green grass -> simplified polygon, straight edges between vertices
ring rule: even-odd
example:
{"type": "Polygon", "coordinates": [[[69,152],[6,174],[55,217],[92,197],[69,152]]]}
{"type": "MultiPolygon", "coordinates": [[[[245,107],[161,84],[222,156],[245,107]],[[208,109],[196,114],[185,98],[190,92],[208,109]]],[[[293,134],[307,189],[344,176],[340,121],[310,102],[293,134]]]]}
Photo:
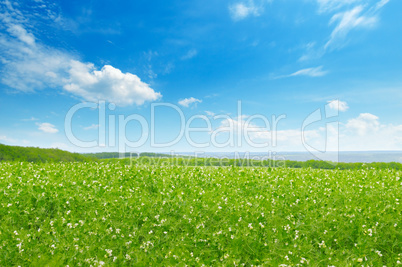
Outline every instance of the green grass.
{"type": "Polygon", "coordinates": [[[118,163],[4,163],[0,164],[0,266],[97,266],[101,265],[162,266],[238,265],[289,266],[395,266],[402,261],[402,209],[400,203],[402,196],[402,172],[395,170],[318,170],[312,169],[156,166],[131,166],[118,163]]]}

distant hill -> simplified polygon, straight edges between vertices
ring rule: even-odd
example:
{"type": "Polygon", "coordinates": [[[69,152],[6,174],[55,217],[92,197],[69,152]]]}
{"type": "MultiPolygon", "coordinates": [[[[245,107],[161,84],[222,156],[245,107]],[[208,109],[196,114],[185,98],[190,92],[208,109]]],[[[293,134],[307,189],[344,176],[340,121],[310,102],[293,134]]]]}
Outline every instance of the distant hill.
{"type": "Polygon", "coordinates": [[[140,153],[139,158],[137,153],[125,153],[121,155],[117,152],[88,153],[86,154],[73,153],[57,149],[48,149],[33,147],[29,147],[11,146],[0,144],[0,161],[50,162],[79,162],[94,161],[117,162],[125,164],[136,164],[140,163],[154,164],[172,164],[182,166],[242,166],[265,167],[278,167],[301,168],[326,169],[360,169],[364,168],[387,169],[402,170],[402,164],[395,162],[348,163],[341,162],[336,164],[323,161],[313,160],[301,161],[285,160],[285,161],[232,159],[228,159],[220,161],[212,157],[200,158],[196,158],[188,156],[173,155],[160,153],[152,153],[148,152],[140,153]]]}
{"type": "Polygon", "coordinates": [[[65,151],[58,149],[48,149],[33,147],[7,146],[9,145],[0,144],[0,161],[17,161],[40,162],[58,162],[62,161],[75,162],[92,161],[95,159],[77,153],[73,153],[65,151]]]}
{"type": "MultiPolygon", "coordinates": [[[[71,161],[69,162],[77,161],[75,162],[92,161],[102,159],[123,158],[138,157],[138,153],[131,153],[127,152],[122,155],[117,152],[86,153],[86,154],[73,153],[66,151],[58,149],[48,149],[33,147],[7,146],[9,145],[0,144],[0,161],[17,161],[40,162],[48,162],[71,161]]],[[[145,152],[140,154],[141,157],[162,157],[169,158],[173,156],[168,154],[156,153],[145,152]]]]}

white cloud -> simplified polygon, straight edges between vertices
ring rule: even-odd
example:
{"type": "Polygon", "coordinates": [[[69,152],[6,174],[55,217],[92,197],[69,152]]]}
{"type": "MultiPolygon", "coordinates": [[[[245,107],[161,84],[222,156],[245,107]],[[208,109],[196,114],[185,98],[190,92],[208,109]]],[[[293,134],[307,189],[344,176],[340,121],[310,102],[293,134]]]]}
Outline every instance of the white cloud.
{"type": "Polygon", "coordinates": [[[357,118],[349,119],[346,125],[346,128],[359,135],[362,136],[370,132],[378,130],[380,125],[378,117],[372,114],[368,113],[361,113],[357,118]]]}
{"type": "Polygon", "coordinates": [[[23,140],[19,139],[11,138],[5,135],[0,135],[0,143],[4,143],[3,142],[7,144],[18,145],[22,145],[20,144],[26,145],[30,143],[28,140],[22,139],[23,140]]]}
{"type": "Polygon", "coordinates": [[[215,113],[210,111],[205,111],[206,114],[211,117],[215,116],[215,113]]]}
{"type": "Polygon", "coordinates": [[[279,79],[291,77],[300,76],[316,77],[320,77],[324,76],[329,72],[324,70],[323,71],[323,66],[317,66],[319,67],[308,68],[302,69],[290,74],[286,75],[275,76],[271,74],[272,75],[271,78],[274,79],[279,79]]]}
{"type": "Polygon", "coordinates": [[[387,4],[390,0],[380,0],[375,6],[373,11],[376,11],[380,9],[387,4]]]}
{"type": "MultiPolygon", "coordinates": [[[[269,147],[274,149],[299,151],[304,149],[303,145],[301,141],[302,133],[301,129],[286,129],[288,130],[271,129],[271,124],[268,120],[263,127],[258,125],[253,121],[252,116],[242,115],[241,117],[233,118],[227,118],[221,121],[220,126],[213,132],[219,132],[219,134],[227,133],[231,133],[238,136],[240,134],[242,138],[247,138],[245,143],[247,143],[253,147],[253,145],[250,141],[256,144],[268,143],[269,147]]],[[[312,142],[319,142],[320,140],[321,134],[319,129],[314,129],[312,130],[305,130],[304,135],[307,141],[312,142]]]]}
{"type": "Polygon", "coordinates": [[[348,40],[348,36],[354,31],[361,29],[371,29],[377,26],[379,21],[378,11],[386,5],[390,0],[371,0],[367,1],[359,0],[314,0],[318,5],[318,12],[321,13],[334,14],[329,21],[329,26],[333,27],[331,34],[328,38],[323,46],[314,49],[306,48],[304,54],[299,59],[299,61],[309,60],[322,57],[328,50],[340,49],[346,45],[348,40]]]}
{"type": "Polygon", "coordinates": [[[320,13],[325,12],[329,12],[334,11],[345,6],[346,6],[359,2],[361,2],[361,0],[317,0],[317,4],[319,5],[319,11],[320,13]]]}
{"type": "Polygon", "coordinates": [[[42,132],[49,133],[53,134],[58,132],[59,131],[53,124],[49,123],[37,123],[38,127],[38,129],[42,131],[42,132]]]}
{"type": "Polygon", "coordinates": [[[202,100],[194,98],[195,97],[189,97],[191,98],[186,98],[182,100],[179,101],[178,104],[185,107],[189,107],[190,105],[199,102],[197,103],[201,103],[202,101],[202,100]]]}
{"type": "Polygon", "coordinates": [[[16,37],[21,41],[31,46],[35,45],[35,40],[34,36],[30,33],[27,32],[21,25],[15,24],[10,24],[7,30],[12,36],[16,37]]]}
{"type": "Polygon", "coordinates": [[[194,57],[198,54],[198,51],[196,49],[192,49],[190,50],[180,59],[185,60],[190,59],[194,57]]]}
{"type": "Polygon", "coordinates": [[[315,128],[314,125],[303,131],[300,129],[280,129],[280,123],[275,132],[268,128],[259,126],[251,121],[247,126],[246,122],[249,116],[243,116],[240,118],[229,118],[221,121],[220,125],[215,131],[219,129],[221,134],[231,132],[235,135],[241,133],[244,137],[247,129],[247,134],[251,141],[258,143],[262,142],[268,142],[271,149],[282,151],[306,151],[306,147],[302,144],[302,136],[304,136],[307,145],[321,151],[356,151],[379,150],[402,150],[402,125],[382,124],[377,116],[369,113],[362,113],[357,117],[348,120],[346,124],[339,123],[339,128],[332,124],[328,124],[327,127],[321,127],[319,122],[315,128]]]}
{"type": "Polygon", "coordinates": [[[36,121],[40,119],[33,117],[32,117],[28,119],[22,119],[22,121],[36,121]]]}
{"type": "Polygon", "coordinates": [[[402,125],[382,124],[377,116],[369,113],[362,113],[356,118],[350,119],[344,126],[341,131],[340,138],[340,144],[342,150],[356,151],[361,150],[402,150],[402,125]]]}
{"type": "Polygon", "coordinates": [[[350,108],[349,107],[347,103],[339,100],[333,100],[328,102],[329,109],[330,108],[334,110],[343,112],[350,108]]]}
{"type": "Polygon", "coordinates": [[[69,70],[69,78],[65,82],[64,89],[89,101],[107,100],[121,106],[125,106],[134,104],[141,105],[148,101],[154,101],[161,97],[160,93],[155,92],[149,85],[141,81],[139,77],[130,73],[123,73],[119,70],[109,65],[105,65],[100,71],[96,70],[93,64],[85,64],[78,61],[71,61],[71,67],[69,70]]]}
{"type": "Polygon", "coordinates": [[[99,128],[99,124],[92,124],[92,125],[85,127],[84,126],[84,130],[88,130],[97,129],[99,128]]]}
{"type": "Polygon", "coordinates": [[[299,61],[304,62],[302,61],[306,61],[319,57],[319,53],[317,53],[316,48],[317,43],[314,41],[312,42],[310,42],[304,45],[303,48],[305,51],[303,55],[299,58],[299,61]]]}
{"type": "Polygon", "coordinates": [[[320,67],[302,69],[293,73],[287,76],[305,76],[316,77],[320,77],[325,75],[329,72],[323,70],[323,66],[318,66],[320,67]]]}
{"type": "Polygon", "coordinates": [[[229,11],[231,16],[233,20],[238,21],[246,18],[249,16],[259,16],[263,9],[263,6],[256,6],[253,0],[249,0],[246,4],[246,2],[240,2],[229,6],[229,11]]]}
{"type": "Polygon", "coordinates": [[[123,106],[135,104],[140,105],[147,101],[154,101],[161,97],[160,93],[155,92],[149,85],[141,81],[139,77],[130,73],[125,73],[109,65],[105,65],[101,70],[97,70],[93,64],[80,62],[75,56],[61,50],[46,46],[36,40],[34,35],[27,30],[29,20],[23,16],[21,12],[15,9],[9,3],[5,7],[5,12],[0,14],[1,27],[10,34],[0,34],[0,48],[2,52],[0,56],[1,68],[1,82],[11,88],[25,92],[32,92],[46,88],[62,88],[69,92],[86,100],[91,101],[105,100],[123,106]]]}
{"type": "Polygon", "coordinates": [[[343,46],[345,39],[349,32],[354,29],[361,28],[372,28],[377,24],[378,20],[377,16],[370,14],[361,14],[363,10],[363,6],[357,6],[352,9],[348,11],[335,14],[330,21],[330,25],[338,22],[335,28],[332,32],[329,41],[326,43],[325,48],[326,49],[330,47],[339,47],[343,46]]]}
{"type": "Polygon", "coordinates": [[[4,135],[0,135],[0,141],[8,143],[17,143],[18,141],[16,139],[10,138],[4,135]]]}

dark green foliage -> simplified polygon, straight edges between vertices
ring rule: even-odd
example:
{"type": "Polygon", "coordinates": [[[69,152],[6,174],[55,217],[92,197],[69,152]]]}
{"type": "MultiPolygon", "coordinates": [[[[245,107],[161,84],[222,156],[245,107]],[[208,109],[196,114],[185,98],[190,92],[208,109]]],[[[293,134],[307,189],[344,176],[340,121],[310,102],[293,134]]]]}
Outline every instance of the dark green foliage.
{"type": "Polygon", "coordinates": [[[0,161],[4,161],[39,162],[61,162],[59,161],[68,162],[74,162],[93,161],[94,159],[87,157],[77,153],[72,153],[58,149],[46,149],[34,147],[29,147],[9,146],[0,144],[0,161]]]}
{"type": "Polygon", "coordinates": [[[72,153],[58,149],[47,149],[31,147],[7,146],[0,143],[0,161],[50,162],[57,162],[61,161],[68,162],[77,162],[102,160],[107,162],[111,161],[113,162],[117,160],[125,164],[148,164],[155,165],[164,164],[182,166],[228,166],[261,167],[280,168],[284,167],[291,168],[333,169],[348,170],[358,170],[364,168],[387,169],[402,170],[402,164],[394,162],[384,163],[386,162],[360,163],[337,163],[315,160],[302,161],[278,160],[268,160],[240,159],[218,158],[210,157],[202,158],[198,158],[186,156],[178,156],[166,154],[146,152],[140,153],[139,157],[137,153],[128,152],[124,153],[113,152],[91,153],[84,154],[72,153]]]}
{"type": "MultiPolygon", "coordinates": [[[[394,162],[386,163],[382,162],[364,163],[338,163],[314,160],[304,161],[293,161],[287,160],[283,161],[265,160],[242,159],[216,158],[208,157],[210,158],[180,157],[148,157],[142,156],[138,158],[136,157],[121,159],[117,160],[122,163],[127,164],[144,165],[142,164],[161,165],[194,166],[217,166],[258,167],[281,168],[285,167],[290,168],[301,168],[345,170],[373,169],[387,169],[402,170],[402,164],[394,162]]],[[[115,162],[117,159],[109,159],[105,161],[109,161],[115,162]]]]}

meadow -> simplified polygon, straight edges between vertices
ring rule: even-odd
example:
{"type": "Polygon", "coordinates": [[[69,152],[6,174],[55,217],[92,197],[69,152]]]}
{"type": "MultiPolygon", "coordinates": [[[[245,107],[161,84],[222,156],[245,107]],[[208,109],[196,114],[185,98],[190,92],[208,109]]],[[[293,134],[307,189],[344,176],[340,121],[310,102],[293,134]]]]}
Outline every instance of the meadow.
{"type": "Polygon", "coordinates": [[[224,167],[192,167],[165,165],[129,165],[117,161],[113,162],[77,162],[53,163],[0,162],[0,266],[212,266],[396,266],[402,263],[402,209],[400,203],[402,196],[402,170],[363,168],[356,170],[324,170],[308,168],[224,167]]]}

